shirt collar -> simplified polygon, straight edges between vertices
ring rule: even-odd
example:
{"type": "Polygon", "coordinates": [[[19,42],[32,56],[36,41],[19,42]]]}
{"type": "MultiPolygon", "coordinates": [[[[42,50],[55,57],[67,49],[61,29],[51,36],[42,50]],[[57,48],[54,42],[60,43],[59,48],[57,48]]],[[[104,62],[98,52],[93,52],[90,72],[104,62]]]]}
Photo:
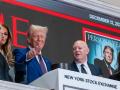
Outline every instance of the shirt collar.
{"type": "Polygon", "coordinates": [[[84,63],[74,62],[78,65],[84,64],[85,68],[86,67],[88,66],[87,61],[87,59],[84,63]]]}

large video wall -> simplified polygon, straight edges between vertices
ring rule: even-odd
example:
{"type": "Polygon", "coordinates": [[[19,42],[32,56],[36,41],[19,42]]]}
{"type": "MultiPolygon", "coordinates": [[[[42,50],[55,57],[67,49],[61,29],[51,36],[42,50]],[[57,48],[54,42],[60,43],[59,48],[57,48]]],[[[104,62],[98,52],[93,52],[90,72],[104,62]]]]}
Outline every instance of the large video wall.
{"type": "Polygon", "coordinates": [[[120,19],[116,17],[104,14],[81,7],[77,7],[58,2],[53,0],[54,1],[49,1],[49,3],[45,3],[45,1],[40,0],[42,4],[37,3],[36,5],[33,5],[29,3],[26,3],[14,0],[2,0],[4,1],[0,1],[0,22],[3,23],[7,24],[10,28],[13,36],[13,49],[16,48],[23,48],[27,46],[26,38],[27,34],[27,30],[30,24],[36,24],[48,27],[49,31],[46,44],[43,50],[44,55],[48,56],[53,62],[53,63],[66,62],[71,62],[73,59],[72,50],[72,46],[74,41],[80,39],[87,41],[88,45],[90,49],[90,54],[89,52],[88,58],[90,63],[94,64],[94,58],[98,58],[102,59],[104,46],[109,45],[114,49],[114,56],[112,66],[115,70],[117,67],[117,56],[119,51],[120,53],[120,35],[119,37],[120,31],[120,19]],[[55,7],[50,7],[52,5],[55,7]],[[56,6],[53,5],[55,4],[56,6]]]}

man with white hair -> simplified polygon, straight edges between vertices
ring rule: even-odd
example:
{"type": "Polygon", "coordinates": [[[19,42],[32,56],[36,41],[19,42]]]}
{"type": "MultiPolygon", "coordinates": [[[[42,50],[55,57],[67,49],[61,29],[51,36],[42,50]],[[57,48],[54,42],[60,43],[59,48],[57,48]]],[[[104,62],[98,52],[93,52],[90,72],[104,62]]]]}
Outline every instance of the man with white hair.
{"type": "Polygon", "coordinates": [[[73,47],[73,53],[74,59],[72,63],[70,64],[69,69],[73,71],[76,71],[82,73],[91,75],[100,76],[102,75],[101,70],[96,66],[92,64],[88,63],[88,60],[87,56],[89,52],[89,49],[86,42],[81,40],[78,40],[74,42],[73,47]]]}
{"type": "Polygon", "coordinates": [[[51,70],[51,65],[50,60],[42,55],[42,50],[44,46],[46,40],[48,29],[49,28],[37,25],[31,25],[28,31],[28,36],[27,40],[28,42],[28,46],[27,48],[15,49],[13,53],[14,53],[15,57],[16,64],[15,65],[15,73],[16,71],[15,81],[19,83],[29,84],[30,83],[34,80],[38,78],[44,74],[45,73],[51,70]]]}

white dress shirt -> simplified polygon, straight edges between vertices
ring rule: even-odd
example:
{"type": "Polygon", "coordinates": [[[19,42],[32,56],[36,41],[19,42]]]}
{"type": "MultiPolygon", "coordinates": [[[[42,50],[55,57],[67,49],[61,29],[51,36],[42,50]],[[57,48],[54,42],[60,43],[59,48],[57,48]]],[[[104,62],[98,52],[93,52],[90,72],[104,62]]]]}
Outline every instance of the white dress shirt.
{"type": "Polygon", "coordinates": [[[87,62],[83,63],[81,63],[75,62],[80,73],[81,73],[81,64],[84,64],[84,69],[86,70],[87,74],[92,75],[89,67],[87,62]]]}

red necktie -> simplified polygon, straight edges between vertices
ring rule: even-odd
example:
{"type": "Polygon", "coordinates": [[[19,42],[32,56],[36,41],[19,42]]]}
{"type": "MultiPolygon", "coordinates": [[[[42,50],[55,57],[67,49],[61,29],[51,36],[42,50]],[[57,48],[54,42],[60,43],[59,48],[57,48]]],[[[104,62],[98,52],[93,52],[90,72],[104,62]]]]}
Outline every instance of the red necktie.
{"type": "Polygon", "coordinates": [[[47,72],[43,59],[44,58],[40,55],[38,55],[39,59],[40,66],[43,73],[43,74],[47,72]]]}

